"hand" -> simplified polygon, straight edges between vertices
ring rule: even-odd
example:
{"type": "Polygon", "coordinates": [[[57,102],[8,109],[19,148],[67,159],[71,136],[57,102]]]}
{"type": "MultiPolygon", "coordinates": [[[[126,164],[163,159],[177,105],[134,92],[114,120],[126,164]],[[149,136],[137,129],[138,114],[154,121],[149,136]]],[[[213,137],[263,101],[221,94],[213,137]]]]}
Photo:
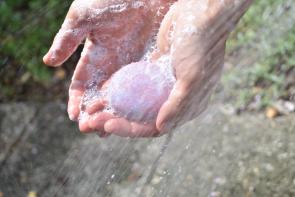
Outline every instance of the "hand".
{"type": "MultiPolygon", "coordinates": [[[[72,5],[60,30],[55,38],[51,48],[44,58],[45,63],[52,66],[58,66],[68,59],[85,38],[87,37],[82,54],[73,76],[69,91],[68,113],[71,120],[78,120],[81,108],[81,101],[86,90],[93,82],[98,83],[98,90],[102,85],[111,75],[114,72],[122,66],[131,62],[139,60],[142,56],[146,46],[158,27],[163,14],[167,11],[170,1],[148,0],[139,1],[129,0],[75,0],[72,5]]],[[[111,114],[101,113],[98,116],[91,118],[96,120],[95,124],[91,128],[87,119],[79,121],[80,130],[86,132],[96,129],[101,130],[101,135],[105,134],[102,127],[107,119],[114,118],[111,114]]],[[[100,102],[96,106],[97,111],[100,107],[100,102]]]]}
{"type": "Polygon", "coordinates": [[[251,0],[232,1],[234,0],[216,1],[206,0],[202,1],[194,0],[179,1],[173,5],[163,20],[157,40],[158,51],[154,56],[160,56],[166,53],[170,53],[177,81],[168,99],[161,108],[158,115],[156,125],[161,135],[182,124],[195,118],[206,109],[212,93],[221,75],[222,69],[224,62],[225,44],[229,34],[251,3],[251,0]]]}
{"type": "Polygon", "coordinates": [[[206,109],[210,96],[220,77],[224,61],[225,45],[226,40],[229,34],[245,11],[250,4],[252,0],[243,0],[236,3],[232,0],[224,1],[218,1],[204,0],[206,1],[192,0],[182,1],[180,0],[172,6],[162,22],[157,39],[157,49],[153,55],[155,60],[163,55],[170,54],[177,81],[168,99],[160,109],[155,126],[149,125],[144,125],[128,121],[125,119],[112,119],[107,121],[104,128],[109,132],[122,136],[159,136],[184,123],[197,117],[200,113],[206,109]]]}

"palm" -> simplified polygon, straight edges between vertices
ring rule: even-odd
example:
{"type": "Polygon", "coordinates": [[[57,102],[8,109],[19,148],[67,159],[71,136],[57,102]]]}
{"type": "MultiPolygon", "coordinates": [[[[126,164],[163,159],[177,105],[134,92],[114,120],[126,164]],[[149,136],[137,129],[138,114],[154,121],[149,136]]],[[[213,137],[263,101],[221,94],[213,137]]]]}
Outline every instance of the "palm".
{"type": "MultiPolygon", "coordinates": [[[[51,48],[48,53],[44,58],[45,63],[53,66],[62,64],[76,49],[79,44],[86,38],[86,40],[82,54],[74,73],[69,93],[68,113],[72,120],[77,120],[81,110],[81,101],[87,88],[97,77],[92,75],[99,70],[102,74],[100,82],[96,80],[99,89],[104,81],[108,79],[112,73],[119,69],[121,66],[140,59],[144,52],[148,42],[158,27],[161,16],[156,16],[156,10],[150,4],[151,1],[144,1],[144,4],[128,0],[118,0],[114,1],[100,0],[94,0],[86,2],[83,0],[76,0],[72,5],[61,29],[57,35],[51,48]]],[[[83,131],[90,131],[89,125],[80,120],[80,129],[83,131]]],[[[110,117],[110,114],[100,114],[99,118],[105,119],[110,117]]],[[[168,3],[163,3],[164,7],[168,7],[168,3]]],[[[96,129],[99,126],[95,125],[96,129]]]]}

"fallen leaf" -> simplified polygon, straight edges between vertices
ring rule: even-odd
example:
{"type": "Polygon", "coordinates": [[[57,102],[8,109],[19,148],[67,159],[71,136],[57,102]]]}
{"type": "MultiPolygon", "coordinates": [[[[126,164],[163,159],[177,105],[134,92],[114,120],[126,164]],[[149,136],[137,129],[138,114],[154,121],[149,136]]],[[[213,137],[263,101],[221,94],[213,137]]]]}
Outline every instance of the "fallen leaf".
{"type": "Polygon", "coordinates": [[[268,107],[265,112],[267,118],[272,119],[278,116],[279,114],[278,110],[276,108],[272,107],[268,107]]]}
{"type": "Polygon", "coordinates": [[[21,76],[20,81],[23,85],[25,83],[30,79],[31,75],[29,72],[28,72],[27,72],[21,76]]]}
{"type": "Polygon", "coordinates": [[[30,191],[27,196],[28,197],[37,197],[37,193],[34,191],[30,191]]]}
{"type": "Polygon", "coordinates": [[[59,80],[61,80],[65,79],[66,75],[66,71],[62,68],[60,68],[56,70],[54,74],[54,77],[59,80]]]}

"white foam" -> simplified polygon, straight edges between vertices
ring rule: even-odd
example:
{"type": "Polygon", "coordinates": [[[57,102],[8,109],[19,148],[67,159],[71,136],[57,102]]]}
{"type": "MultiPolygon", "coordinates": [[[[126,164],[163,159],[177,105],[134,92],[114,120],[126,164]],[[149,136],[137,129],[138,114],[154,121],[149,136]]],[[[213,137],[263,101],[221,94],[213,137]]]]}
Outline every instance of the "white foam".
{"type": "Polygon", "coordinates": [[[134,1],[136,2],[132,2],[132,8],[136,8],[135,9],[141,8],[145,6],[145,3],[142,1],[134,1]]]}

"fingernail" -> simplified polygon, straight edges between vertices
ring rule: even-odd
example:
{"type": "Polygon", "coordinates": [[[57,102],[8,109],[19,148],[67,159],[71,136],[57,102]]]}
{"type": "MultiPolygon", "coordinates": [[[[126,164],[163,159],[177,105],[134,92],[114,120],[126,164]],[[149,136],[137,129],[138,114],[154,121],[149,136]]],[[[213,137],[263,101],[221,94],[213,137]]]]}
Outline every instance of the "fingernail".
{"type": "Polygon", "coordinates": [[[61,63],[57,62],[57,56],[56,51],[49,51],[43,58],[43,62],[47,65],[53,67],[57,67],[61,65],[61,63]]]}
{"type": "Polygon", "coordinates": [[[92,130],[88,125],[88,124],[87,120],[83,119],[79,121],[79,128],[82,133],[87,133],[92,131],[92,130]]]}
{"type": "Polygon", "coordinates": [[[72,114],[69,114],[69,119],[72,121],[77,121],[76,117],[72,114]]]}
{"type": "Polygon", "coordinates": [[[50,52],[48,52],[48,53],[44,55],[43,60],[44,63],[48,65],[52,64],[51,63],[50,59],[51,61],[50,56],[50,52]]]}
{"type": "Polygon", "coordinates": [[[77,121],[77,119],[74,113],[73,114],[74,109],[71,107],[72,108],[68,108],[68,113],[69,119],[73,121],[77,121]]]}
{"type": "Polygon", "coordinates": [[[43,61],[46,65],[47,60],[46,62],[47,58],[47,54],[46,53],[43,57],[43,61]]]}

